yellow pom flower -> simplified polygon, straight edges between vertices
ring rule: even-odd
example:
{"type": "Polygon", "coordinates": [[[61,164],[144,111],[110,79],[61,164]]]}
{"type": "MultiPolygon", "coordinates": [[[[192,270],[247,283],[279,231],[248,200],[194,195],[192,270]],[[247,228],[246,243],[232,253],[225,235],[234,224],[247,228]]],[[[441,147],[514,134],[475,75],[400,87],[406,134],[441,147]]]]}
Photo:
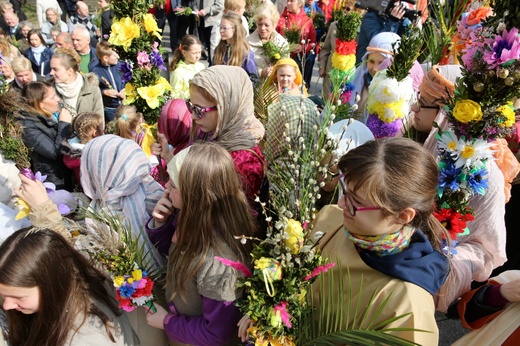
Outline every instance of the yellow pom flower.
{"type": "Polygon", "coordinates": [[[403,106],[404,102],[400,101],[389,103],[381,103],[374,99],[367,105],[368,112],[372,114],[376,114],[380,120],[385,122],[390,123],[396,120],[396,119],[400,119],[404,117],[403,106]]]}
{"type": "Polygon", "coordinates": [[[125,86],[125,99],[123,103],[126,105],[130,105],[130,104],[134,103],[138,95],[137,94],[134,85],[131,83],[127,83],[125,86]]]}
{"type": "Polygon", "coordinates": [[[304,239],[303,229],[300,223],[293,219],[289,219],[285,232],[289,234],[289,238],[285,240],[285,245],[291,250],[291,254],[297,254],[303,245],[304,239]]]}
{"type": "Polygon", "coordinates": [[[21,198],[17,198],[16,202],[14,203],[18,206],[22,208],[20,210],[15,217],[15,220],[18,220],[27,217],[31,211],[31,209],[29,205],[22,199],[21,198]]]}
{"type": "Polygon", "coordinates": [[[275,59],[278,60],[281,58],[280,54],[279,53],[275,53],[274,56],[275,59]]]}
{"type": "Polygon", "coordinates": [[[504,105],[498,108],[497,111],[502,114],[502,115],[505,119],[504,122],[503,122],[499,124],[503,127],[510,127],[514,125],[515,123],[515,113],[510,102],[506,105],[504,105]]]}
{"type": "Polygon", "coordinates": [[[160,102],[159,97],[163,95],[165,91],[165,87],[161,84],[157,84],[157,85],[146,87],[142,87],[137,89],[137,92],[139,96],[145,100],[146,100],[148,106],[152,109],[159,107],[160,102]]]}
{"type": "Polygon", "coordinates": [[[134,280],[138,281],[142,279],[142,271],[139,269],[132,271],[132,276],[134,280]]]}
{"type": "Polygon", "coordinates": [[[140,37],[140,29],[139,25],[134,23],[131,18],[126,17],[118,21],[112,23],[111,30],[112,34],[110,35],[109,42],[112,44],[123,47],[126,52],[128,49],[131,45],[134,39],[140,37]]]}
{"type": "Polygon", "coordinates": [[[345,55],[341,55],[335,52],[334,52],[331,60],[332,64],[332,67],[342,71],[348,71],[355,67],[355,55],[353,54],[345,55]]]}
{"type": "Polygon", "coordinates": [[[470,99],[465,99],[467,100],[462,100],[457,102],[453,110],[453,115],[458,122],[464,123],[468,123],[472,121],[477,122],[481,120],[483,115],[480,104],[470,99]]]}
{"type": "Polygon", "coordinates": [[[125,280],[123,276],[116,276],[113,281],[114,281],[114,286],[117,287],[121,287],[123,285],[125,280]]]}
{"type": "Polygon", "coordinates": [[[155,18],[152,14],[148,13],[144,16],[144,27],[146,31],[146,32],[150,33],[154,36],[156,36],[159,40],[163,40],[160,34],[161,30],[161,29],[158,28],[157,22],[155,18]]]}

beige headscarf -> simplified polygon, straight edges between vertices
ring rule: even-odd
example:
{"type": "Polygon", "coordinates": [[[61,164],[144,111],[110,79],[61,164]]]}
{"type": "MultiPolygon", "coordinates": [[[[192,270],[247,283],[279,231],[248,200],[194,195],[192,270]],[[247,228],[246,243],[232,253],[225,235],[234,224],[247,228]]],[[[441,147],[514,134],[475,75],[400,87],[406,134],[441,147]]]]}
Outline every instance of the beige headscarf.
{"type": "Polygon", "coordinates": [[[188,154],[191,147],[187,147],[175,155],[172,160],[168,163],[167,167],[167,171],[171,180],[172,180],[176,187],[179,188],[179,176],[181,168],[188,154]]]}
{"type": "Polygon", "coordinates": [[[264,136],[265,130],[262,124],[254,117],[253,91],[252,84],[247,74],[241,67],[221,65],[216,65],[201,71],[194,77],[191,83],[207,91],[217,102],[218,115],[217,126],[213,136],[213,141],[223,147],[229,152],[251,148],[256,145],[257,140],[264,136]]]}
{"type": "Polygon", "coordinates": [[[441,107],[445,106],[452,97],[455,89],[455,84],[456,78],[461,76],[461,66],[457,65],[434,65],[430,71],[424,75],[423,80],[419,88],[420,96],[425,104],[434,104],[441,107]]]}

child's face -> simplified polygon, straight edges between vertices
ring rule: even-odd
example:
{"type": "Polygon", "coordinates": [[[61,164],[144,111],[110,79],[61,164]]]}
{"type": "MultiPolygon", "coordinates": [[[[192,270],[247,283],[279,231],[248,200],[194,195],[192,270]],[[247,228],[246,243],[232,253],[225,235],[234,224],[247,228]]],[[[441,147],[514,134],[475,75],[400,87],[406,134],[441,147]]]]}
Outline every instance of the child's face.
{"type": "Polygon", "coordinates": [[[169,198],[175,208],[180,209],[182,209],[183,203],[180,190],[178,187],[177,188],[171,179],[166,185],[166,189],[169,189],[169,198]]]}
{"type": "Polygon", "coordinates": [[[0,284],[0,297],[2,297],[4,302],[3,304],[3,308],[5,311],[10,310],[16,310],[22,313],[27,315],[36,313],[39,309],[40,303],[40,291],[37,286],[28,288],[24,287],[16,287],[0,284]]]}
{"type": "Polygon", "coordinates": [[[110,55],[104,56],[103,57],[103,62],[104,64],[112,66],[117,64],[119,60],[118,61],[119,57],[118,54],[114,51],[112,50],[110,55]]]}
{"type": "Polygon", "coordinates": [[[234,34],[235,30],[235,29],[231,22],[225,19],[222,19],[220,23],[220,28],[219,28],[222,40],[227,40],[232,38],[234,34]]]}
{"type": "Polygon", "coordinates": [[[369,74],[373,77],[379,71],[379,67],[386,59],[384,56],[378,53],[372,53],[368,56],[367,63],[367,67],[369,74]]]}
{"type": "Polygon", "coordinates": [[[279,87],[283,89],[292,89],[296,75],[295,67],[288,65],[283,65],[277,69],[277,79],[279,87]]]}
{"type": "Polygon", "coordinates": [[[182,50],[183,57],[186,64],[194,64],[200,60],[201,54],[201,45],[199,44],[193,44],[189,46],[189,49],[186,49],[182,50]]]}

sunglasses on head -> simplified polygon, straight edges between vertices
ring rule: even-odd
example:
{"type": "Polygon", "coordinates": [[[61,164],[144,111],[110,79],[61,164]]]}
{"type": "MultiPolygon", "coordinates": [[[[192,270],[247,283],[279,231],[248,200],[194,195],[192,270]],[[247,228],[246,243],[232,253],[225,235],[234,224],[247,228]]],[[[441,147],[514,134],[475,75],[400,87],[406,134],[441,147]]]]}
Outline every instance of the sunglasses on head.
{"type": "Polygon", "coordinates": [[[211,107],[205,108],[192,104],[190,100],[186,100],[186,105],[189,111],[200,119],[202,119],[207,112],[213,111],[217,110],[217,106],[213,106],[211,107]]]}

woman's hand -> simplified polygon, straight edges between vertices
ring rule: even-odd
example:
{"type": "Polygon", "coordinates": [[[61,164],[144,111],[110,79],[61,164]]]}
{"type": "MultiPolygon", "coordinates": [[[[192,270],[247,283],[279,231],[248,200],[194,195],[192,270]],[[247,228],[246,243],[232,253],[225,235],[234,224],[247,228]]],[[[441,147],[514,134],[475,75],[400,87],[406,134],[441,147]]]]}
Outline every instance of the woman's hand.
{"type": "Polygon", "coordinates": [[[396,2],[394,5],[394,6],[390,12],[391,19],[398,21],[400,21],[403,17],[406,11],[405,5],[401,4],[400,2],[396,2]]]}
{"type": "Polygon", "coordinates": [[[249,338],[249,336],[247,330],[252,326],[252,322],[250,320],[248,315],[244,315],[238,323],[237,326],[239,327],[238,330],[238,336],[241,340],[241,342],[246,342],[249,338]]]}
{"type": "Polygon", "coordinates": [[[69,110],[65,107],[63,107],[60,111],[59,117],[59,121],[70,123],[71,123],[72,119],[72,116],[69,110]]]}
{"type": "Polygon", "coordinates": [[[153,312],[146,306],[144,306],[145,310],[148,310],[146,311],[146,315],[147,323],[151,326],[160,329],[164,329],[164,320],[168,313],[165,309],[158,305],[155,305],[157,312],[153,312]]]}
{"type": "Polygon", "coordinates": [[[19,190],[14,191],[15,194],[26,202],[32,209],[48,201],[49,199],[46,189],[42,182],[38,180],[33,180],[29,178],[22,174],[18,174],[21,181],[21,185],[19,190]]]}
{"type": "Polygon", "coordinates": [[[512,281],[502,284],[500,288],[500,292],[502,296],[506,299],[511,302],[519,302],[520,300],[520,279],[519,279],[512,281]]]}
{"type": "Polygon", "coordinates": [[[296,44],[293,48],[291,52],[292,53],[298,54],[302,52],[303,50],[303,46],[300,44],[296,44]]]}
{"type": "Polygon", "coordinates": [[[152,213],[152,217],[154,218],[154,229],[162,225],[166,222],[173,212],[174,207],[169,197],[170,191],[168,187],[164,191],[163,196],[157,203],[152,213]]]}

